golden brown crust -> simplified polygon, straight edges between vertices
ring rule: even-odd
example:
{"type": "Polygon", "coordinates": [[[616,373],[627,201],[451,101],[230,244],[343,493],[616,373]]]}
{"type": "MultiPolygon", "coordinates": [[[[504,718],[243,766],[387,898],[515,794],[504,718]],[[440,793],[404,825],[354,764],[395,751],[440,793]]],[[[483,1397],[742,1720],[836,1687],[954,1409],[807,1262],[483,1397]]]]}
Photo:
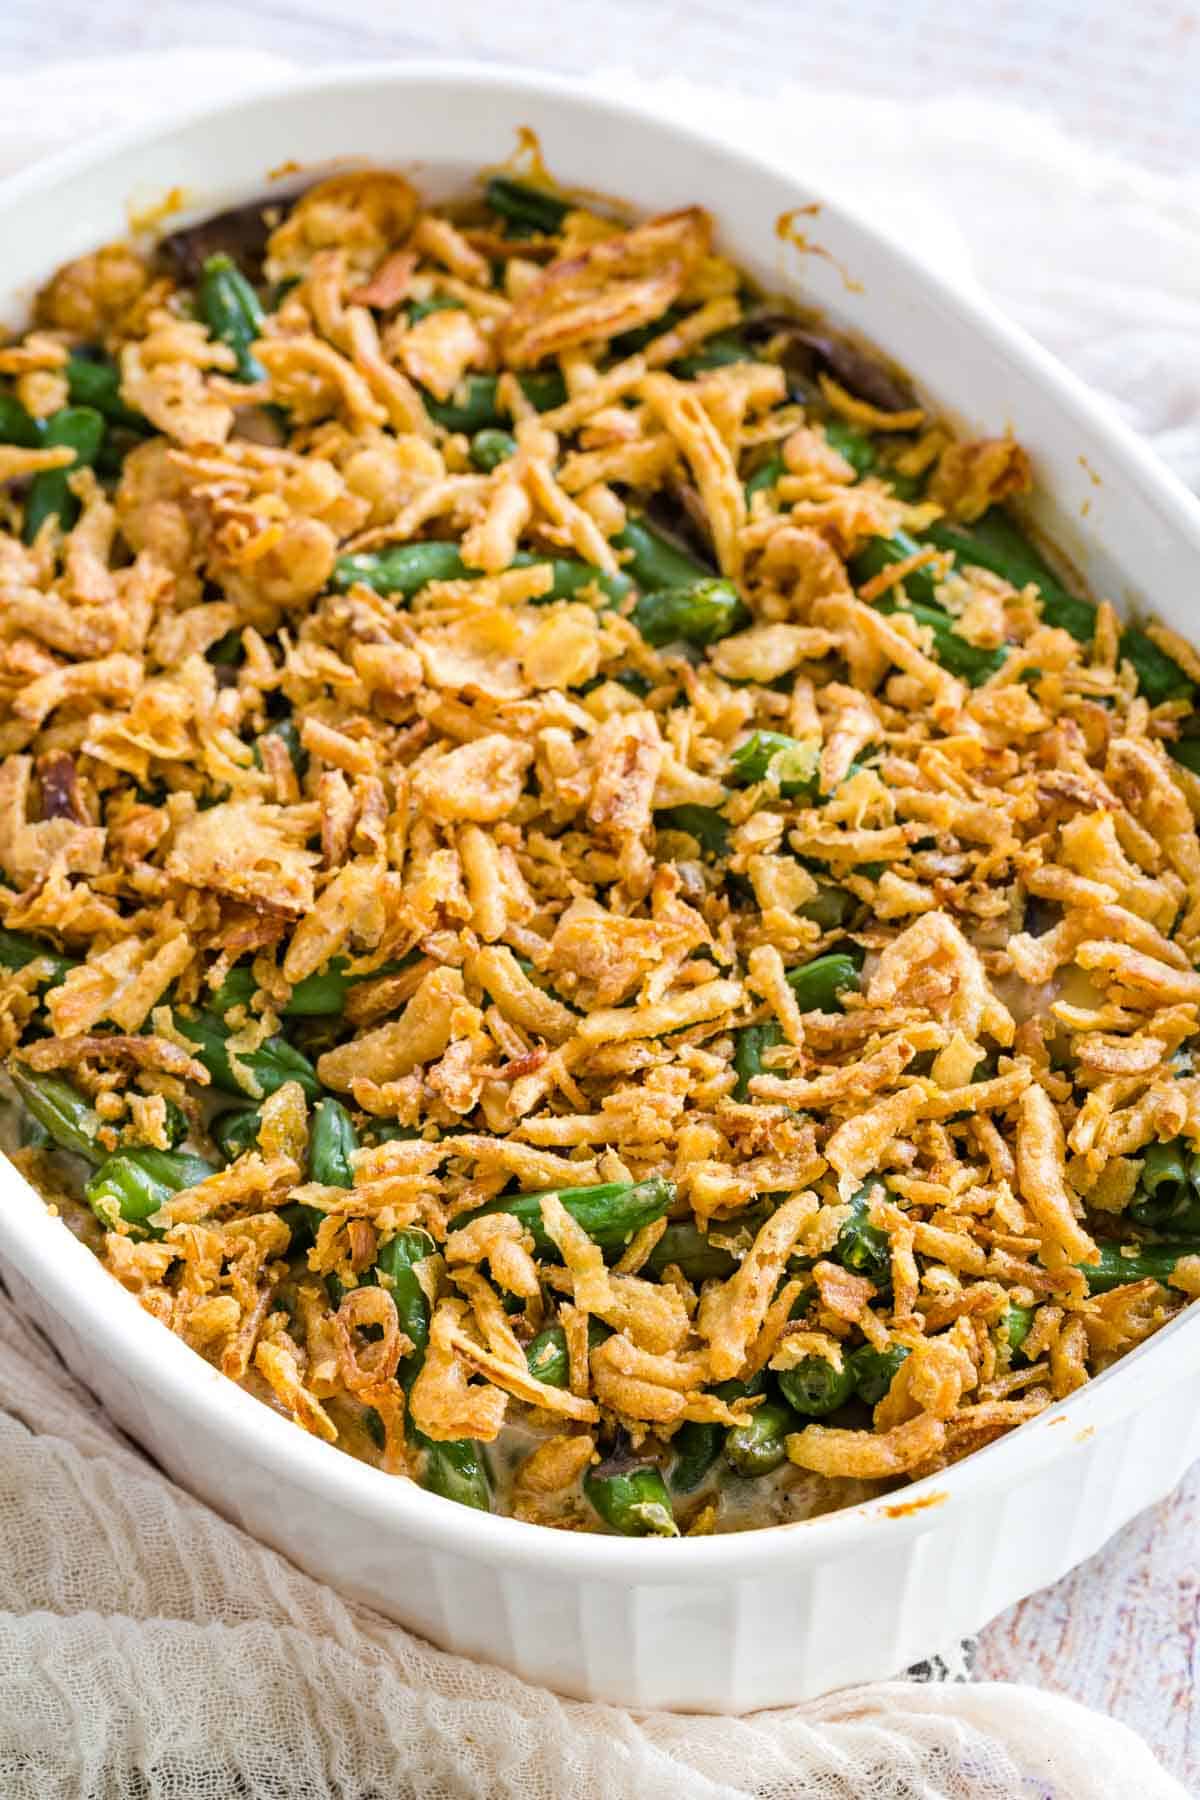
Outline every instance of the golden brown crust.
{"type": "MultiPolygon", "coordinates": [[[[1179,670],[1178,699],[1145,697],[1114,609],[1102,604],[1084,642],[1044,620],[1039,593],[920,540],[870,564],[878,539],[973,521],[1032,482],[1026,453],[1008,437],[960,443],[919,405],[888,412],[826,372],[810,382],[775,314],[751,308],[700,207],[629,225],[569,204],[558,228],[517,237],[475,202],[430,209],[402,175],[362,170],[321,182],[279,215],[265,253],[272,293],[248,368],[196,311],[195,297],[130,249],[109,246],[60,270],[37,300],[37,328],[0,350],[0,375],[39,419],[65,404],[67,351],[101,343],[140,426],[119,468],[70,474],[70,530],[53,518],[24,543],[25,481],[67,466],[70,452],[0,446],[0,907],[46,954],[0,972],[0,1040],[29,1078],[71,1080],[94,1111],[101,1149],[167,1152],[177,1132],[215,1165],[145,1219],[87,1219],[109,1271],[199,1352],[314,1434],[420,1479],[432,1444],[496,1441],[518,1517],[594,1529],[579,1480],[617,1442],[666,1467],[684,1425],[739,1427],[802,1366],[844,1377],[858,1351],[905,1353],[873,1405],[789,1432],[791,1465],[825,1480],[886,1483],[941,1467],[1059,1399],[1150,1334],[1200,1288],[1199,1263],[1090,1295],[1085,1273],[1130,1227],[1152,1145],[1200,1146],[1200,1085],[1189,1060],[1200,1026],[1200,782],[1172,758],[1200,654],[1157,625],[1145,640],[1179,670]],[[646,593],[683,578],[641,579],[628,526],[666,514],[706,586],[743,607],[716,641],[659,642],[646,593]],[[562,1192],[651,1182],[663,1200],[622,1234],[584,1225],[562,1192]],[[344,1167],[318,1153],[317,1089],[344,1102],[362,1142],[344,1167]],[[220,1168],[210,1115],[232,1102],[258,1110],[251,1146],[220,1168]],[[800,972],[828,953],[861,966],[813,1001],[800,972]],[[453,426],[495,392],[491,447],[453,426]],[[438,558],[437,579],[379,575],[414,552],[438,558]],[[741,756],[765,732],[793,740],[747,775],[741,756]],[[425,1233],[410,1273],[391,1263],[398,1233],[425,1233]],[[259,1079],[285,1033],[304,1064],[259,1079]],[[184,1026],[226,1031],[223,1065],[184,1026]],[[552,1354],[533,1368],[525,1349],[548,1330],[552,1354]]],[[[712,1486],[679,1503],[697,1530],[757,1521],[818,1486],[785,1469],[748,1513],[712,1486]]],[[[50,1158],[23,1152],[50,1199],[79,1210],[50,1158]]]]}

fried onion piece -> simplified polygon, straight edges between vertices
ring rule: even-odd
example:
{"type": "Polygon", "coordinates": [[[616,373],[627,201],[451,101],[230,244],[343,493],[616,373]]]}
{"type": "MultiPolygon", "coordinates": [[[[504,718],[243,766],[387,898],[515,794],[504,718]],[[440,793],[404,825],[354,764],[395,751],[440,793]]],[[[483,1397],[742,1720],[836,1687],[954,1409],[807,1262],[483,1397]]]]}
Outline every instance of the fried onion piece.
{"type": "Polygon", "coordinates": [[[555,260],[513,307],[503,328],[502,345],[509,364],[524,369],[572,347],[606,340],[658,318],[682,291],[687,279],[708,251],[712,225],[706,213],[694,208],[656,218],[627,232],[599,239],[578,254],[555,260]]]}
{"type": "Polygon", "coordinates": [[[362,1034],[319,1058],[318,1075],[326,1086],[341,1090],[349,1089],[355,1078],[383,1082],[392,1081],[440,1055],[449,1043],[451,1030],[451,1005],[464,994],[462,975],[455,969],[434,969],[424,976],[399,1018],[362,1034]]]}
{"type": "Polygon", "coordinates": [[[942,1420],[924,1412],[885,1433],[838,1429],[814,1424],[786,1438],[789,1461],[799,1467],[832,1479],[879,1479],[908,1473],[938,1454],[946,1443],[946,1427],[942,1420]]]}
{"type": "Polygon", "coordinates": [[[738,1374],[763,1323],[776,1286],[805,1224],[819,1209],[815,1193],[802,1193],[785,1202],[764,1224],[739,1267],[722,1287],[708,1291],[702,1299],[698,1321],[700,1333],[708,1342],[714,1379],[723,1380],[738,1374]]]}
{"type": "Polygon", "coordinates": [[[492,1442],[500,1431],[507,1405],[507,1394],[490,1384],[472,1385],[473,1363],[466,1361],[460,1351],[468,1346],[473,1357],[487,1357],[488,1353],[466,1336],[461,1323],[468,1309],[463,1301],[443,1298],[434,1309],[429,1328],[429,1341],[424,1361],[410,1392],[410,1411],[417,1428],[434,1441],[452,1441],[463,1437],[492,1442]]]}
{"type": "Polygon", "coordinates": [[[1096,1263],[1100,1253],[1093,1239],[1077,1221],[1066,1187],[1066,1149],[1063,1129],[1051,1100],[1040,1086],[1031,1083],[1021,1094],[1016,1156],[1019,1192],[1032,1211],[1041,1230],[1041,1258],[1049,1268],[1061,1267],[1064,1262],[1096,1263]]]}

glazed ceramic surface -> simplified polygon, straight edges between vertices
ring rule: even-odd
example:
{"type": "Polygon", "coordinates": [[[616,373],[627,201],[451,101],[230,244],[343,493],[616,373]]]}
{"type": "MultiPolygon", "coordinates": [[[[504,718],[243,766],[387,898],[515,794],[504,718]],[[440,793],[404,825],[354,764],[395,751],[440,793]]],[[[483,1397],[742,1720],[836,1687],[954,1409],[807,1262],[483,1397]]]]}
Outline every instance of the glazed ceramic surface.
{"type": "MultiPolygon", "coordinates": [[[[1200,1309],[1194,1306],[1109,1373],[970,1460],[887,1498],[797,1525],[668,1543],[556,1532],[463,1509],[368,1467],[311,1438],[223,1378],[137,1306],[5,1162],[0,1165],[0,1257],[14,1294],[110,1412],[179,1482],[310,1571],[448,1649],[504,1666],[565,1693],[634,1706],[741,1711],[798,1700],[839,1685],[891,1675],[1068,1571],[1133,1515],[1168,1492],[1200,1450],[1200,1309]]],[[[869,338],[912,372],[927,400],[966,428],[1011,428],[1035,458],[1040,519],[1094,590],[1129,612],[1150,607],[1178,630],[1196,637],[1200,506],[1102,406],[1033,343],[789,173],[558,80],[506,71],[427,65],[333,73],[66,154],[0,187],[0,236],[6,248],[0,314],[19,325],[36,287],[61,261],[128,231],[130,216],[173,200],[194,216],[352,162],[400,166],[428,192],[443,197],[512,151],[517,126],[533,126],[556,177],[656,211],[699,202],[713,211],[724,246],[769,289],[787,292],[869,338]]]]}

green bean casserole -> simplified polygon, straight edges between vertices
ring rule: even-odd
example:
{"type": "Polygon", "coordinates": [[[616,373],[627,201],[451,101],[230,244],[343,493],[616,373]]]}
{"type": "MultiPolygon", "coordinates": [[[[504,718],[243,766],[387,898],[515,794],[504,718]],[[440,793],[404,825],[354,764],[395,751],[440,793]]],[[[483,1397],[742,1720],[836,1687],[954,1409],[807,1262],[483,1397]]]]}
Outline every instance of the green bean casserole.
{"type": "Polygon", "coordinates": [[[939,1470],[1041,1412],[1153,1333],[1200,1291],[1200,972],[1200,655],[1174,633],[1088,600],[1009,509],[1033,488],[1029,458],[1013,438],[957,439],[886,360],[801,309],[766,298],[718,251],[699,207],[636,223],[557,188],[531,146],[455,203],[429,208],[399,173],[349,172],[144,244],[113,244],[61,268],[38,296],[30,329],[0,348],[0,897],[0,1025],[8,1154],[114,1279],[204,1359],[313,1436],[457,1502],[560,1528],[673,1537],[799,1520],[939,1470]]]}

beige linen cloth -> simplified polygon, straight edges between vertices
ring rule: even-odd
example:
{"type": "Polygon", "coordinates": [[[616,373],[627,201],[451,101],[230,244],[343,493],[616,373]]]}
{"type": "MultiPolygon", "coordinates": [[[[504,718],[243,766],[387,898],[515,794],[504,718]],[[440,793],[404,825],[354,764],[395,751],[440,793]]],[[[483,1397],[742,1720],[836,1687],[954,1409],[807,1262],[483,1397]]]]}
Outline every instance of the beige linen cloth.
{"type": "MultiPolygon", "coordinates": [[[[509,1676],[438,1652],[318,1584],[173,1485],[112,1426],[0,1294],[0,1797],[15,1800],[512,1800],[736,1800],[1176,1800],[1185,1793],[1130,1730],[1058,1696],[999,1683],[897,1681],[844,1691],[805,1706],[740,1720],[626,1713],[562,1700],[509,1676]]],[[[1197,223],[1170,184],[1083,158],[1053,132],[1015,114],[938,104],[905,113],[888,103],[793,94],[776,106],[656,86],[656,104],[763,144],[905,225],[909,238],[967,279],[979,279],[1110,394],[1185,474],[1200,478],[1200,259],[1181,254],[1197,223]],[[1137,256],[1126,237],[1116,282],[1098,201],[1139,236],[1137,256]],[[830,124],[854,106],[853,161],[831,154],[830,124]],[[1087,230],[1075,213],[1099,212],[1087,230]]],[[[0,173],[88,129],[271,78],[281,67],[273,58],[192,52],[0,77],[0,173]]]]}

